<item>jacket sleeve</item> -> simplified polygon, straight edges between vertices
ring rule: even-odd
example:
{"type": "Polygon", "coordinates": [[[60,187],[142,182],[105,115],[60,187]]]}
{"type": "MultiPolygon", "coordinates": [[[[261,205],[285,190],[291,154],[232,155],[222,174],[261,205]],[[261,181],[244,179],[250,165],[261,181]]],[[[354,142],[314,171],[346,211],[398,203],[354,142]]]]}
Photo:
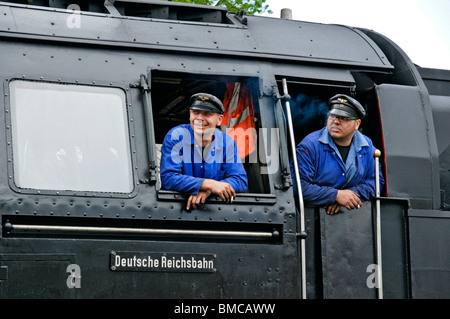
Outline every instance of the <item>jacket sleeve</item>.
{"type": "MultiPolygon", "coordinates": [[[[306,143],[301,143],[297,146],[296,153],[299,170],[303,198],[306,204],[313,205],[328,205],[334,203],[337,195],[337,189],[329,186],[320,186],[312,182],[316,173],[316,167],[314,157],[319,156],[316,152],[316,149],[306,143]]],[[[294,175],[293,177],[295,196],[297,193],[296,180],[294,175]]],[[[291,172],[293,168],[292,160],[291,163],[291,172]]]]}
{"type": "MultiPolygon", "coordinates": [[[[376,191],[375,184],[375,164],[374,155],[375,149],[371,144],[371,151],[367,155],[364,160],[362,164],[365,169],[365,174],[362,181],[356,185],[349,188],[359,195],[362,201],[367,201],[376,196],[375,191],[376,191]]],[[[384,179],[381,168],[381,164],[379,164],[379,170],[380,192],[384,185],[384,179]]]]}

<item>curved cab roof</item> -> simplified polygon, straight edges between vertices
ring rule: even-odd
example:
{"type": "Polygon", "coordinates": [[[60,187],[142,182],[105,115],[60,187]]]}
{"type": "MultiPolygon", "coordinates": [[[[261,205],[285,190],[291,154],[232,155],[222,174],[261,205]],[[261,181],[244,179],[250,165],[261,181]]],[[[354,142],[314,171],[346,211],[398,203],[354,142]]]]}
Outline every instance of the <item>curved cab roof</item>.
{"type": "Polygon", "coordinates": [[[162,1],[117,1],[113,4],[109,2],[88,1],[88,6],[73,11],[79,7],[64,8],[64,4],[55,0],[50,2],[54,7],[18,4],[11,2],[0,2],[0,35],[8,35],[18,37],[42,38],[46,40],[92,43],[160,50],[169,50],[248,57],[254,59],[274,59],[295,60],[314,63],[341,64],[379,69],[392,69],[392,66],[380,48],[364,33],[359,29],[341,25],[333,25],[248,15],[240,13],[226,12],[226,8],[203,6],[162,1]]]}

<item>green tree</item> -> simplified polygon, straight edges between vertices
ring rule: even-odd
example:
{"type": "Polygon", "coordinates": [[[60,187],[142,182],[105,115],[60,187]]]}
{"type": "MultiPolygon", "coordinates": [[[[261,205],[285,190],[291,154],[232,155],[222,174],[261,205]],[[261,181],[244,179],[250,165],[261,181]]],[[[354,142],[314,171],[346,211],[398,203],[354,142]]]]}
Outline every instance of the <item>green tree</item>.
{"type": "Polygon", "coordinates": [[[233,12],[238,12],[244,9],[246,13],[251,15],[266,12],[272,15],[273,11],[269,10],[269,5],[265,4],[266,0],[164,0],[169,1],[187,3],[191,3],[196,4],[213,6],[226,7],[228,11],[233,12]]]}

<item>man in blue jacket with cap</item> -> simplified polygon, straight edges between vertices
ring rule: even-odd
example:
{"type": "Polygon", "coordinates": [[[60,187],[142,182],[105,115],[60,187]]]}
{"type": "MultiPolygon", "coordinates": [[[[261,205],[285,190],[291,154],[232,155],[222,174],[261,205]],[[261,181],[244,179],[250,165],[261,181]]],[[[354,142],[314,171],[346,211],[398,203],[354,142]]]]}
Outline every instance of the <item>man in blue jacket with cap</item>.
{"type": "MultiPolygon", "coordinates": [[[[303,197],[306,204],[325,206],[327,213],[333,214],[338,212],[343,205],[349,210],[362,207],[364,201],[375,195],[375,165],[374,156],[375,148],[370,138],[362,134],[358,130],[362,120],[366,114],[365,110],[357,100],[344,94],[337,94],[329,100],[330,110],[328,114],[326,127],[318,131],[309,134],[297,145],[296,153],[303,197]]],[[[294,191],[297,193],[293,163],[291,159],[291,173],[294,183],[294,191]]],[[[385,183],[380,169],[380,188],[385,183]]]]}
{"type": "Polygon", "coordinates": [[[223,201],[232,202],[238,192],[246,192],[248,185],[246,172],[240,159],[236,143],[232,137],[216,128],[222,120],[224,111],[223,103],[213,95],[205,93],[196,93],[190,99],[190,124],[183,124],[173,128],[166,135],[161,148],[161,189],[183,192],[190,195],[187,202],[187,209],[195,209],[212,194],[219,195],[223,201]]]}

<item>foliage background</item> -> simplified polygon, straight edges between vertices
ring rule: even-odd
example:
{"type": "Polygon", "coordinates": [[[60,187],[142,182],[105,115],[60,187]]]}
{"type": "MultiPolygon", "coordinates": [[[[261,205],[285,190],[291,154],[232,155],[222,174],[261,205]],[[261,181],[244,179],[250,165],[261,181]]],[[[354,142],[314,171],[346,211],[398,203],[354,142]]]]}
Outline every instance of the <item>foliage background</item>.
{"type": "Polygon", "coordinates": [[[213,6],[226,7],[228,11],[233,12],[238,12],[242,10],[246,10],[246,14],[254,15],[252,14],[269,13],[269,14],[274,13],[268,8],[270,7],[266,4],[266,0],[163,0],[165,1],[169,1],[185,3],[191,3],[196,4],[213,6]]]}

